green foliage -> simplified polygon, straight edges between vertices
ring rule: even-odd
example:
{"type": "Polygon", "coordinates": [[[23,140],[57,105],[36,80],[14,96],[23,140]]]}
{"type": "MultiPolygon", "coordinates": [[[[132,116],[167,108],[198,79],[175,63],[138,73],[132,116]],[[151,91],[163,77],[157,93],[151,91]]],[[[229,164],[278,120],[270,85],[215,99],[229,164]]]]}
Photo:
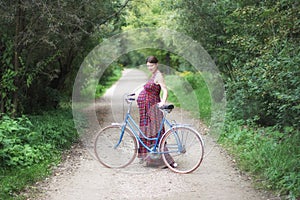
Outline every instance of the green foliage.
{"type": "Polygon", "coordinates": [[[71,113],[66,111],[61,111],[60,114],[55,117],[53,112],[48,112],[41,116],[30,116],[30,119],[24,116],[19,118],[13,119],[7,116],[3,116],[0,122],[0,144],[1,148],[0,153],[1,161],[1,167],[7,168],[26,167],[40,162],[49,159],[56,150],[57,149],[65,149],[70,147],[72,143],[78,139],[78,135],[74,126],[71,113]]]}
{"type": "Polygon", "coordinates": [[[231,59],[231,69],[230,74],[231,78],[228,82],[228,99],[233,106],[239,108],[236,117],[241,118],[250,119],[255,117],[259,118],[258,122],[265,125],[299,126],[300,115],[299,100],[299,92],[300,84],[299,71],[298,67],[300,63],[299,54],[300,50],[299,41],[294,35],[295,31],[300,31],[294,26],[297,24],[286,21],[289,20],[293,21],[298,18],[296,12],[300,9],[299,5],[295,4],[277,1],[274,5],[250,5],[238,9],[231,13],[226,23],[226,33],[230,35],[227,41],[227,48],[234,49],[231,54],[236,57],[231,59]],[[236,26],[237,22],[241,26],[236,26]],[[256,31],[259,27],[260,31],[256,31]],[[282,7],[286,8],[284,11],[282,7]]]}
{"type": "Polygon", "coordinates": [[[15,85],[14,81],[17,75],[17,73],[14,69],[12,61],[13,55],[13,46],[12,41],[6,36],[8,35],[3,35],[3,37],[1,37],[0,46],[3,45],[7,47],[2,51],[0,59],[0,66],[7,66],[5,67],[1,67],[0,70],[0,77],[1,75],[0,84],[0,97],[1,99],[0,104],[0,108],[1,108],[0,112],[7,111],[8,113],[12,112],[14,108],[13,107],[12,99],[10,97],[12,92],[16,91],[17,87],[15,85]]]}
{"type": "Polygon", "coordinates": [[[5,168],[8,167],[24,167],[32,165],[50,157],[49,153],[52,148],[48,145],[44,145],[33,142],[36,137],[37,133],[30,130],[32,126],[31,122],[24,116],[20,118],[14,119],[4,116],[1,121],[0,128],[0,146],[2,147],[0,151],[0,156],[2,161],[0,166],[5,168]]]}
{"type": "Polygon", "coordinates": [[[17,116],[24,113],[32,113],[41,108],[56,108],[59,103],[57,100],[57,94],[70,97],[71,95],[76,74],[84,58],[104,37],[108,37],[120,29],[122,22],[122,10],[127,6],[123,6],[124,1],[110,1],[106,0],[98,1],[87,0],[83,1],[65,0],[64,2],[52,1],[39,2],[15,1],[5,1],[1,2],[0,11],[0,33],[1,37],[0,42],[0,76],[1,80],[0,85],[0,112],[6,113],[11,116],[17,116]]]}
{"type": "Polygon", "coordinates": [[[25,186],[34,184],[35,183],[50,175],[51,173],[51,168],[53,165],[58,163],[60,159],[59,155],[52,155],[51,161],[44,161],[40,163],[32,165],[32,166],[20,169],[15,169],[5,170],[0,168],[0,199],[10,200],[25,199],[26,197],[19,193],[24,189],[25,186]]]}
{"type": "MultiPolygon", "coordinates": [[[[173,30],[177,29],[178,24],[176,21],[179,13],[173,10],[173,9],[169,2],[165,1],[157,0],[146,0],[144,1],[132,1],[127,9],[127,13],[125,17],[125,23],[123,25],[122,29],[126,31],[127,30],[149,27],[152,28],[161,28],[173,30]]],[[[190,63],[188,63],[181,57],[163,49],[141,49],[133,51],[121,57],[120,61],[123,65],[128,67],[137,66],[145,64],[145,59],[150,55],[155,55],[158,59],[160,64],[163,64],[171,67],[181,72],[188,70],[194,71],[190,63]]],[[[167,37],[162,41],[162,45],[169,46],[169,47],[174,45],[173,42],[174,42],[172,37],[167,37]]],[[[146,35],[145,39],[143,38],[138,38],[141,40],[149,40],[150,35],[146,35]]],[[[151,38],[152,41],[156,41],[158,38],[151,38]]]]}
{"type": "Polygon", "coordinates": [[[237,80],[228,83],[228,96],[229,104],[233,107],[241,108],[234,113],[236,118],[246,119],[257,118],[258,122],[265,125],[290,126],[299,127],[300,115],[299,99],[300,85],[299,71],[297,68],[299,62],[300,64],[299,56],[292,56],[293,52],[292,47],[285,47],[289,50],[284,49],[275,57],[272,55],[266,55],[254,59],[245,65],[244,68],[235,70],[233,73],[237,80]]]}
{"type": "Polygon", "coordinates": [[[178,73],[178,76],[170,75],[166,77],[166,84],[170,87],[170,91],[171,91],[169,95],[168,100],[172,102],[176,105],[191,112],[195,117],[200,118],[209,125],[211,118],[211,97],[209,91],[201,73],[193,73],[185,71],[187,72],[178,73]]]}
{"type": "Polygon", "coordinates": [[[299,92],[300,84],[299,67],[300,63],[299,56],[300,49],[299,30],[299,18],[300,6],[299,2],[295,0],[289,1],[282,0],[266,1],[247,1],[243,0],[227,1],[218,1],[214,2],[206,0],[188,1],[177,1],[172,3],[173,7],[182,15],[178,18],[181,25],[181,29],[194,38],[202,43],[216,61],[218,67],[223,73],[227,89],[227,99],[229,103],[229,109],[234,111],[235,119],[257,119],[257,122],[266,126],[274,125],[299,127],[299,118],[300,114],[299,101],[299,92]]]}
{"type": "Polygon", "coordinates": [[[278,192],[278,194],[286,196],[290,199],[295,199],[300,196],[300,148],[299,150],[300,142],[300,132],[291,127],[286,127],[284,130],[280,131],[274,128],[259,128],[254,126],[253,122],[248,121],[245,126],[245,121],[236,121],[228,120],[225,124],[225,128],[224,132],[221,136],[220,141],[226,149],[230,151],[236,159],[239,166],[244,170],[255,176],[259,180],[258,185],[268,189],[274,190],[278,192]]]}
{"type": "Polygon", "coordinates": [[[210,54],[223,74],[226,85],[226,93],[228,109],[231,116],[225,123],[226,129],[221,138],[222,143],[233,152],[241,167],[257,176],[264,181],[264,186],[271,189],[277,190],[280,194],[287,195],[289,199],[296,199],[300,197],[299,179],[299,152],[300,90],[300,76],[299,72],[300,60],[300,42],[299,38],[300,6],[299,2],[295,0],[288,1],[284,0],[258,1],[236,0],[231,1],[223,0],[218,1],[202,0],[190,0],[174,1],[164,0],[180,14],[176,17],[180,25],[178,29],[183,31],[201,43],[210,54]],[[264,126],[257,129],[257,124],[264,126]]]}
{"type": "Polygon", "coordinates": [[[1,174],[0,185],[0,199],[13,199],[16,194],[25,186],[34,182],[48,174],[50,169],[49,166],[57,162],[60,157],[60,152],[69,148],[73,143],[77,141],[79,136],[76,129],[74,127],[74,123],[72,117],[71,109],[62,109],[60,110],[44,112],[43,115],[29,116],[24,116],[17,118],[11,118],[5,115],[3,115],[0,121],[0,170],[1,174]]]}
{"type": "Polygon", "coordinates": [[[98,80],[94,78],[86,78],[86,80],[83,87],[80,92],[81,92],[82,97],[87,98],[85,99],[97,98],[101,97],[105,92],[107,88],[111,87],[121,76],[122,74],[123,66],[120,64],[114,63],[105,69],[105,70],[102,75],[101,74],[100,80],[98,80]]]}
{"type": "Polygon", "coordinates": [[[101,97],[105,92],[107,88],[109,88],[121,77],[122,73],[122,69],[123,69],[121,65],[116,64],[112,64],[111,66],[107,68],[105,72],[103,74],[100,80],[99,79],[99,84],[97,85],[96,92],[96,97],[101,97]]]}
{"type": "Polygon", "coordinates": [[[34,116],[30,116],[30,119],[33,125],[34,125],[33,130],[38,133],[38,141],[45,144],[49,144],[55,147],[55,149],[59,149],[61,150],[70,148],[72,144],[78,140],[79,136],[74,126],[74,124],[71,109],[55,111],[48,111],[40,115],[34,116]]]}
{"type": "Polygon", "coordinates": [[[129,8],[125,17],[126,22],[126,26],[123,27],[124,30],[133,29],[133,28],[150,27],[160,27],[171,28],[177,25],[176,24],[174,20],[175,15],[177,14],[171,10],[163,1],[159,0],[145,0],[143,1],[132,1],[130,4],[129,8]]]}

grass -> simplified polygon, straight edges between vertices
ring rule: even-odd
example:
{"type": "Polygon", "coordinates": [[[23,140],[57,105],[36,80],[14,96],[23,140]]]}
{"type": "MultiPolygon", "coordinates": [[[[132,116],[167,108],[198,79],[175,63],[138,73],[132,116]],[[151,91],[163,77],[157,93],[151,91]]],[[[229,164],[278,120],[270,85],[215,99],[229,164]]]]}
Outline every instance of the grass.
{"type": "Polygon", "coordinates": [[[190,111],[193,116],[202,120],[207,124],[209,124],[211,119],[211,99],[210,94],[205,82],[200,74],[187,74],[189,75],[182,74],[177,75],[169,75],[165,77],[166,83],[169,90],[168,101],[172,102],[176,106],[183,108],[185,110],[190,111]]]}
{"type": "Polygon", "coordinates": [[[0,199],[25,199],[21,191],[36,182],[51,174],[51,166],[56,165],[60,160],[62,152],[71,147],[72,143],[78,140],[78,135],[73,122],[71,110],[70,107],[68,110],[62,109],[45,112],[42,115],[38,115],[18,118],[13,118],[3,117],[0,121],[0,154],[1,158],[0,171],[0,199]]]}
{"type": "Polygon", "coordinates": [[[51,166],[56,165],[60,160],[60,156],[58,155],[54,155],[51,160],[48,160],[44,162],[33,165],[29,167],[24,168],[8,169],[7,170],[1,169],[0,192],[0,199],[11,200],[22,200],[27,198],[20,192],[26,187],[35,183],[38,181],[43,180],[43,179],[51,174],[51,166]]]}
{"type": "Polygon", "coordinates": [[[285,199],[289,199],[294,200],[299,199],[300,195],[300,132],[290,127],[288,127],[283,130],[278,130],[274,127],[269,127],[265,128],[261,127],[256,127],[253,123],[247,124],[241,121],[227,121],[223,134],[221,135],[220,142],[236,159],[239,167],[250,174],[255,178],[257,187],[274,191],[285,199]]]}

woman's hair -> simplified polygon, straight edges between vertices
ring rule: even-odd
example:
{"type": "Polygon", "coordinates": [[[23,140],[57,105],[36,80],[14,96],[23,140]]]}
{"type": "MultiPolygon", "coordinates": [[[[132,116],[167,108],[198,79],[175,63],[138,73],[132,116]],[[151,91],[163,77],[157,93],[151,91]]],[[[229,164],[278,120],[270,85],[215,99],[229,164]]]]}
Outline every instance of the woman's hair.
{"type": "Polygon", "coordinates": [[[158,63],[158,59],[154,56],[149,56],[146,60],[146,64],[147,62],[152,63],[158,63]]]}

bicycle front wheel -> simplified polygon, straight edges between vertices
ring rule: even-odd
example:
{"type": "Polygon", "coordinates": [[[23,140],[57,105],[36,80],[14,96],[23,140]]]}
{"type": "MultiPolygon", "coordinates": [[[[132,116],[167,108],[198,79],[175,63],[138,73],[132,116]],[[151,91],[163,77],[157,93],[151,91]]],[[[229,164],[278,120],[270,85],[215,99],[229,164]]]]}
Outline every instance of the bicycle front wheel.
{"type": "Polygon", "coordinates": [[[197,169],[200,165],[203,159],[204,151],[204,146],[203,141],[199,133],[190,127],[186,127],[174,127],[169,130],[163,137],[160,143],[160,151],[161,149],[163,159],[166,165],[173,171],[177,173],[190,173],[197,169]]]}
{"type": "Polygon", "coordinates": [[[132,132],[126,128],[123,135],[121,142],[120,139],[122,127],[119,125],[113,125],[106,127],[99,132],[95,140],[94,147],[95,154],[99,162],[105,166],[109,168],[120,168],[125,167],[132,163],[136,156],[137,152],[137,143],[135,138],[132,132]]]}

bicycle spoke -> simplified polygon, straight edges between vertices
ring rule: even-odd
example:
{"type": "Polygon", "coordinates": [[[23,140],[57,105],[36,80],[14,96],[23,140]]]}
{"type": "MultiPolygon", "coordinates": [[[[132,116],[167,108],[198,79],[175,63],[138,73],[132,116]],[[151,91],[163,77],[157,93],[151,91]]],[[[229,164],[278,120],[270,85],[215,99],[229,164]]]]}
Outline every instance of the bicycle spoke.
{"type": "Polygon", "coordinates": [[[175,172],[182,173],[189,173],[193,171],[198,168],[202,161],[204,152],[203,142],[199,134],[192,129],[188,127],[177,127],[170,130],[164,137],[161,142],[161,151],[167,152],[163,156],[164,161],[171,170],[175,172]],[[174,169],[171,165],[175,162],[178,166],[174,169]]]}
{"type": "Polygon", "coordinates": [[[121,126],[117,125],[113,125],[108,127],[107,127],[100,131],[96,139],[94,148],[96,156],[100,163],[107,167],[112,168],[119,168],[124,167],[128,165],[135,159],[137,152],[137,144],[135,139],[133,135],[129,130],[125,129],[125,130],[121,143],[117,146],[120,138],[121,126]]]}

